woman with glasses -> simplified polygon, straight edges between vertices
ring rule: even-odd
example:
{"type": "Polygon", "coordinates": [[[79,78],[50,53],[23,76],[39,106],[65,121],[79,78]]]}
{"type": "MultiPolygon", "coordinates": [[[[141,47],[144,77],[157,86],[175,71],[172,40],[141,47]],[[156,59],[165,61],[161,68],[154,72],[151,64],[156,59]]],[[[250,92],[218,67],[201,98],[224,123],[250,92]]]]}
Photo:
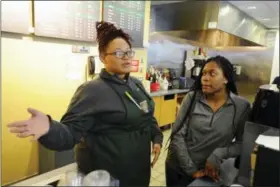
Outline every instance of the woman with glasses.
{"type": "Polygon", "coordinates": [[[48,149],[58,151],[68,150],[73,148],[77,144],[75,148],[78,167],[80,171],[86,174],[92,171],[100,169],[108,171],[112,176],[120,181],[120,186],[149,186],[151,165],[153,166],[157,160],[160,152],[163,136],[153,115],[154,105],[152,98],[146,92],[141,82],[129,75],[131,68],[131,61],[135,53],[131,48],[131,39],[129,35],[118,29],[112,24],[105,22],[98,22],[96,25],[98,46],[100,57],[105,66],[98,77],[91,81],[85,83],[78,88],[71,101],[66,113],[62,118],[60,122],[53,120],[50,115],[47,115],[40,111],[33,109],[27,109],[32,116],[28,119],[23,121],[14,122],[8,125],[11,132],[16,134],[21,138],[32,136],[48,149]],[[151,164],[151,141],[154,144],[152,150],[155,155],[151,164]]]}

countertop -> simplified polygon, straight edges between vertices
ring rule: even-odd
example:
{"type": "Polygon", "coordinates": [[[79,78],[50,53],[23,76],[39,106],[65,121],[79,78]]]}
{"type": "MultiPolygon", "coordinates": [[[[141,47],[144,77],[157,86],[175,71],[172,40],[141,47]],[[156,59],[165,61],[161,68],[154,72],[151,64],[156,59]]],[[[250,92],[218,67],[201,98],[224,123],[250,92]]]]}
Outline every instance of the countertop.
{"type": "Polygon", "coordinates": [[[189,91],[189,89],[174,89],[170,90],[164,91],[151,92],[150,95],[152,97],[161,96],[174,94],[185,93],[189,91]]]}
{"type": "Polygon", "coordinates": [[[12,186],[45,186],[53,182],[58,181],[63,177],[64,177],[67,172],[76,171],[77,171],[77,165],[76,163],[72,163],[63,167],[38,175],[22,181],[11,185],[12,186]]]}

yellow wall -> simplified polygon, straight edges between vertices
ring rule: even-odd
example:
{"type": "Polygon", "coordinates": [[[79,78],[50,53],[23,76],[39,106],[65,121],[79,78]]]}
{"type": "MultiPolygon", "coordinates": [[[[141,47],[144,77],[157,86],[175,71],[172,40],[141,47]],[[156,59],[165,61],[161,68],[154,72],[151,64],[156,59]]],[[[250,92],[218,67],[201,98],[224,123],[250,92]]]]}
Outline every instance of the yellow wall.
{"type": "MultiPolygon", "coordinates": [[[[39,170],[38,143],[36,142],[31,143],[28,139],[19,139],[9,133],[6,125],[12,121],[25,119],[30,116],[26,111],[26,107],[33,107],[53,116],[53,118],[59,120],[64,113],[73,94],[77,87],[85,81],[85,67],[87,60],[87,56],[97,54],[97,47],[91,46],[91,54],[72,54],[72,43],[60,40],[26,37],[4,33],[1,38],[1,72],[1,81],[2,108],[1,112],[2,117],[1,121],[2,125],[2,153],[1,168],[2,172],[1,183],[3,185],[18,181],[27,177],[37,174],[39,170]],[[79,74],[80,78],[72,79],[68,78],[69,73],[79,74]]],[[[146,8],[145,29],[144,42],[148,43],[149,27],[150,1],[146,2],[147,10],[146,8]]],[[[137,49],[136,58],[142,57],[144,61],[144,72],[140,75],[136,73],[137,76],[144,76],[146,70],[147,54],[146,49],[137,49]]]]}
{"type": "MultiPolygon", "coordinates": [[[[150,9],[151,3],[150,1],[146,1],[145,13],[145,17],[144,34],[144,42],[143,42],[145,47],[149,46],[148,45],[149,40],[149,36],[150,18],[150,9]]],[[[147,49],[145,48],[141,49],[138,49],[136,50],[136,54],[135,59],[141,60],[141,58],[143,58],[144,64],[142,67],[143,67],[143,72],[141,73],[134,73],[131,75],[138,77],[142,77],[144,81],[144,79],[146,74],[147,66],[147,49]]]]}
{"type": "Polygon", "coordinates": [[[69,59],[74,58],[80,69],[84,69],[86,59],[86,55],[75,55],[71,53],[71,45],[65,44],[57,44],[49,42],[38,42],[12,38],[1,38],[2,46],[2,110],[2,184],[16,181],[27,176],[33,175],[38,172],[38,143],[32,143],[27,139],[19,139],[9,133],[6,124],[12,121],[24,119],[29,116],[25,109],[28,107],[33,107],[43,111],[52,115],[55,119],[59,120],[65,111],[71,97],[78,86],[84,81],[84,77],[75,80],[67,78],[68,72],[66,65],[70,63],[69,59]]]}

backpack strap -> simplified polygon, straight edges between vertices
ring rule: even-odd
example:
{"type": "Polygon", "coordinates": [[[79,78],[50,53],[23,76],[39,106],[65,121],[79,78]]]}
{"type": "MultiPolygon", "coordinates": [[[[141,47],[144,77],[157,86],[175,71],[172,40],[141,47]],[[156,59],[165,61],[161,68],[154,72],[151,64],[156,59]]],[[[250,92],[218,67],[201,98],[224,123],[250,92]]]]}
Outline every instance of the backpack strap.
{"type": "MultiPolygon", "coordinates": [[[[174,136],[175,135],[182,129],[184,125],[187,120],[187,119],[189,115],[189,118],[187,124],[188,126],[188,122],[189,122],[192,115],[193,109],[194,111],[195,103],[196,103],[198,99],[196,90],[191,98],[191,102],[183,119],[181,123],[177,129],[173,132],[171,134],[166,144],[166,148],[167,146],[167,144],[171,141],[174,136]]],[[[189,125],[186,130],[188,135],[189,127],[189,125]]],[[[190,92],[189,90],[188,94],[190,92]]]]}

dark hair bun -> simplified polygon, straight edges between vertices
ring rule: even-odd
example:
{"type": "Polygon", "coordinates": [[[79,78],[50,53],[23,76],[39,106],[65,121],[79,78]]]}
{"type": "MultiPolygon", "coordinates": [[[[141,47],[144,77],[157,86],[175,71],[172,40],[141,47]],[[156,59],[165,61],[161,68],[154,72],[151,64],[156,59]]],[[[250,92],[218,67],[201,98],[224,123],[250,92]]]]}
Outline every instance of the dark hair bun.
{"type": "Polygon", "coordinates": [[[130,36],[121,29],[119,29],[113,24],[108,22],[102,21],[100,21],[96,23],[97,38],[96,39],[98,43],[99,52],[100,54],[104,52],[105,51],[107,46],[110,42],[116,38],[121,38],[125,40],[129,45],[131,48],[131,40],[130,36]]]}
{"type": "Polygon", "coordinates": [[[99,41],[103,39],[105,37],[111,33],[118,31],[118,30],[114,25],[114,24],[108,22],[102,21],[98,21],[100,22],[96,22],[97,39],[97,41],[99,41]]]}

